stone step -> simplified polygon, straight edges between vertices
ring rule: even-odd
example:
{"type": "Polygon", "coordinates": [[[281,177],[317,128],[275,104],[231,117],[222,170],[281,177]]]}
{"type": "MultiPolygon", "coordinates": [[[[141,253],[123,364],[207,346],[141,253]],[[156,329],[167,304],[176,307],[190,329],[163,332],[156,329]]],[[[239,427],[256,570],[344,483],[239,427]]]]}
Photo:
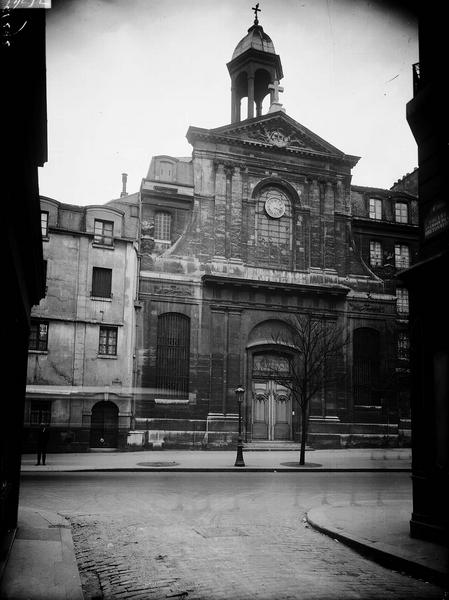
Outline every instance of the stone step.
{"type": "MultiPolygon", "coordinates": [[[[288,441],[273,441],[255,440],[257,441],[248,442],[243,444],[244,451],[259,451],[263,450],[270,451],[300,451],[300,443],[296,442],[288,441]]],[[[314,449],[306,446],[307,452],[314,449]]]]}

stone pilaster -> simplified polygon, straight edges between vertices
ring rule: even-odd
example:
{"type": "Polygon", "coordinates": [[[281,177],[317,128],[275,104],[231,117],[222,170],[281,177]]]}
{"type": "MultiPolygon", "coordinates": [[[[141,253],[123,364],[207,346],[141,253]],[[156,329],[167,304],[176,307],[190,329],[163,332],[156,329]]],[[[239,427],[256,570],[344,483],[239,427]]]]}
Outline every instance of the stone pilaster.
{"type": "Polygon", "coordinates": [[[214,227],[215,249],[215,256],[219,258],[224,258],[226,253],[226,202],[227,176],[224,164],[220,163],[216,165],[215,186],[215,210],[214,227]]]}

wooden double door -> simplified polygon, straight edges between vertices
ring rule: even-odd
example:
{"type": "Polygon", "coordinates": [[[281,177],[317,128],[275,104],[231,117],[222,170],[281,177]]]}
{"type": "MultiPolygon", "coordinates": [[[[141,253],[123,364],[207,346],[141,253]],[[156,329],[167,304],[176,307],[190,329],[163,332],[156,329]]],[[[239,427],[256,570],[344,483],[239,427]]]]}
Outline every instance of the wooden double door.
{"type": "Polygon", "coordinates": [[[277,382],[270,379],[262,379],[260,380],[253,380],[252,389],[253,394],[252,405],[252,439],[257,440],[292,440],[292,404],[290,391],[284,386],[277,382]]]}

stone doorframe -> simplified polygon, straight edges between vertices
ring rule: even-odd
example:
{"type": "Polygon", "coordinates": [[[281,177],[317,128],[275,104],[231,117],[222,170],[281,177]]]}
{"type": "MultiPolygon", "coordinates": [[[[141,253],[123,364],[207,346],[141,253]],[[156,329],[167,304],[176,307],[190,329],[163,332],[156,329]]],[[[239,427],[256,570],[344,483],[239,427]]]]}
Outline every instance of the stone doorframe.
{"type": "MultiPolygon", "coordinates": [[[[285,355],[294,356],[293,350],[287,346],[263,343],[264,344],[253,345],[246,348],[246,363],[247,367],[246,371],[247,375],[246,380],[246,390],[243,414],[245,442],[252,442],[253,408],[253,375],[254,355],[280,351],[285,355]]],[[[292,429],[292,434],[291,439],[295,440],[295,433],[298,429],[298,421],[299,417],[297,408],[292,399],[292,421],[291,425],[292,429]]]]}

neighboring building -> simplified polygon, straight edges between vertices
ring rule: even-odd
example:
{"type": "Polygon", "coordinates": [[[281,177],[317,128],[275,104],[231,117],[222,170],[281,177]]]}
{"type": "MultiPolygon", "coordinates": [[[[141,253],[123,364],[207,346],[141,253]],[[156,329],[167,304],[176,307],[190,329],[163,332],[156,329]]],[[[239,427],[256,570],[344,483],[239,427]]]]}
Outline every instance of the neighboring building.
{"type": "Polygon", "coordinates": [[[447,193],[447,167],[449,163],[449,120],[447,106],[447,88],[444,68],[447,49],[443,9],[438,5],[419,5],[419,63],[414,65],[414,96],[407,105],[407,120],[418,145],[420,216],[420,245],[417,263],[401,275],[410,292],[412,411],[412,452],[413,510],[410,525],[411,536],[442,542],[447,545],[449,536],[449,324],[447,281],[449,270],[449,203],[447,193]]]}
{"type": "MultiPolygon", "coordinates": [[[[385,418],[399,424],[399,433],[403,442],[410,442],[411,429],[410,410],[409,352],[410,348],[409,329],[409,305],[408,290],[398,277],[399,273],[410,266],[416,259],[418,247],[418,231],[417,168],[412,174],[408,174],[394,184],[390,190],[357,186],[351,187],[352,217],[352,228],[356,245],[363,261],[374,275],[384,281],[384,291],[396,297],[397,320],[390,324],[391,342],[396,345],[396,352],[388,353],[382,358],[390,363],[384,365],[389,375],[384,381],[384,400],[382,407],[365,410],[365,417],[378,421],[385,418]],[[382,418],[378,411],[384,412],[382,418]]],[[[360,419],[365,420],[360,413],[360,419]]]]}
{"type": "Polygon", "coordinates": [[[227,445],[235,439],[238,413],[234,390],[240,383],[247,389],[243,410],[246,442],[299,439],[298,412],[283,388],[270,379],[264,366],[272,359],[275,332],[286,332],[288,317],[301,311],[348,326],[352,341],[333,367],[346,369],[347,378],[335,386],[326,386],[312,402],[309,441],[314,446],[336,447],[408,443],[399,434],[410,414],[403,381],[397,372],[408,373],[407,293],[396,285],[396,273],[414,260],[417,238],[417,198],[409,191],[351,187],[351,170],[360,159],[342,152],[287,115],[279,100],[282,65],[271,40],[256,21],[236,48],[228,65],[231,81],[231,124],[210,130],[190,126],[186,136],[193,149],[191,159],[155,156],[141,187],[141,251],[139,297],[142,307],[138,322],[135,416],[135,438],[143,443],[203,447],[227,445]],[[241,98],[248,97],[248,118],[241,120],[241,98]],[[262,101],[270,93],[271,104],[268,113],[262,116],[262,101]]]}
{"type": "Polygon", "coordinates": [[[61,203],[49,198],[41,197],[41,221],[44,259],[46,266],[46,291],[43,300],[33,308],[29,342],[24,448],[29,451],[36,447],[36,429],[41,422],[49,422],[51,434],[50,449],[62,451],[75,451],[105,447],[124,447],[132,424],[133,359],[135,340],[135,307],[137,275],[137,238],[139,215],[138,194],[99,206],[80,207],[61,203]]]}
{"type": "Polygon", "coordinates": [[[2,24],[0,32],[0,58],[2,77],[1,112],[2,180],[2,228],[4,265],[3,282],[4,320],[2,330],[5,342],[2,361],[4,390],[0,423],[0,580],[6,563],[17,525],[20,483],[21,447],[26,380],[27,346],[30,327],[30,313],[32,305],[39,302],[44,292],[42,249],[40,230],[38,168],[47,162],[47,133],[45,43],[45,9],[25,10],[2,11],[2,24]]]}

